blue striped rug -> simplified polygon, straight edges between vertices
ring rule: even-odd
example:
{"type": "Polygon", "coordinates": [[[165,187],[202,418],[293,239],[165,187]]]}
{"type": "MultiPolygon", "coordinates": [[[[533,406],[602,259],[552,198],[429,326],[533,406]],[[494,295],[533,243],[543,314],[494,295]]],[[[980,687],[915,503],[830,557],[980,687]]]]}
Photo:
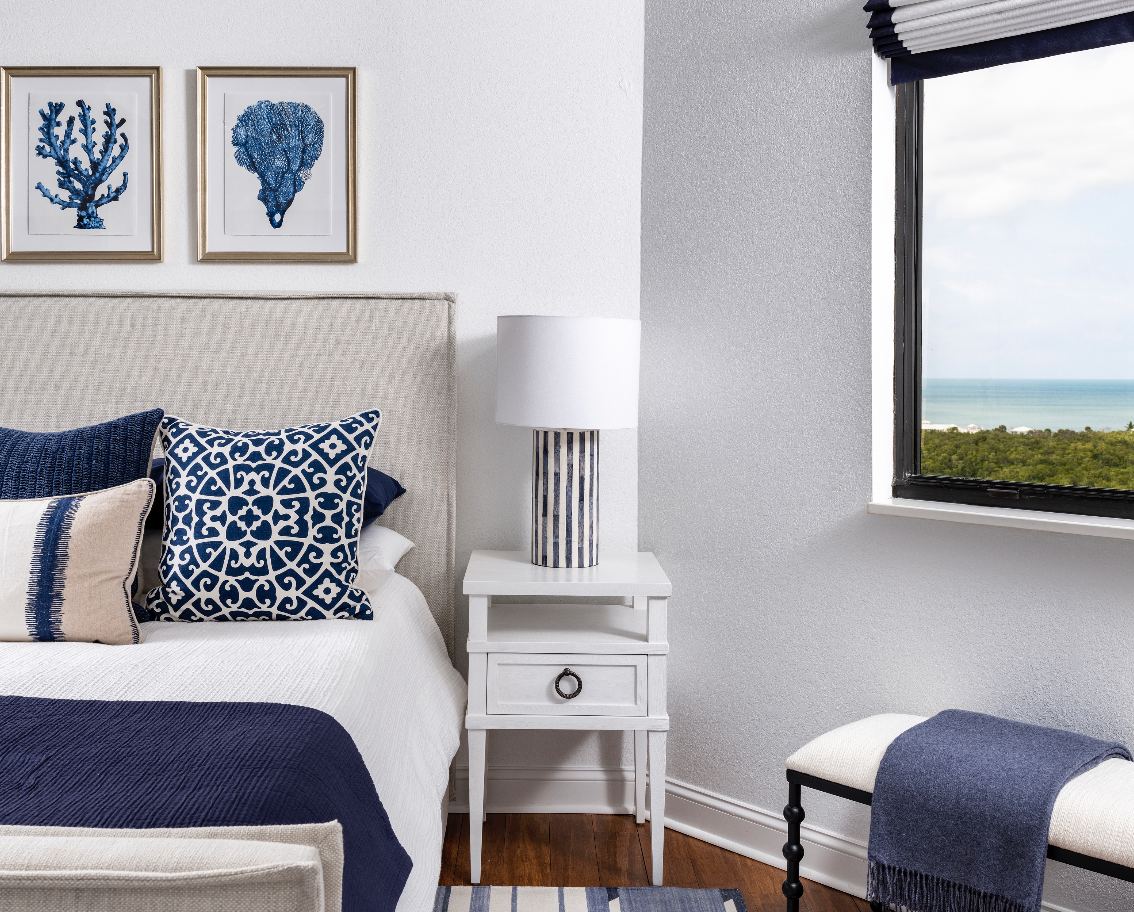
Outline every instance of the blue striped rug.
{"type": "Polygon", "coordinates": [[[740,889],[688,889],[664,887],[626,888],[583,888],[476,886],[442,886],[437,889],[434,912],[747,912],[740,889]]]}

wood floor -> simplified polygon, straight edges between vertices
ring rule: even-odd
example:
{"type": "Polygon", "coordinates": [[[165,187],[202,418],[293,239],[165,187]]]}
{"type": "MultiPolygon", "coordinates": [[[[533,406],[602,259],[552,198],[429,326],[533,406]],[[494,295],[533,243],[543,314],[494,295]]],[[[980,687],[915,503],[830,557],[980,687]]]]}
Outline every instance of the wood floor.
{"type": "MultiPolygon", "coordinates": [[[[482,885],[591,887],[649,886],[650,854],[650,823],[637,825],[630,815],[540,814],[489,814],[483,830],[482,885]]],[[[668,829],[665,835],[665,882],[666,886],[702,888],[741,888],[749,912],[783,912],[786,903],[780,890],[784,875],[780,870],[668,829]]],[[[469,815],[453,813],[449,819],[443,851],[440,885],[469,885],[469,815]]],[[[805,892],[801,905],[802,912],[870,912],[869,905],[864,901],[805,880],[805,892]]]]}

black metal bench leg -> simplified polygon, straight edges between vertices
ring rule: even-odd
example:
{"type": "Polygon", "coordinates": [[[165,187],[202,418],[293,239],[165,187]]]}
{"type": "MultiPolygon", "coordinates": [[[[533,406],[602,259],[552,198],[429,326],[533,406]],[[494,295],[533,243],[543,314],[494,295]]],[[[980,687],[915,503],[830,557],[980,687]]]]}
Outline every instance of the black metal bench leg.
{"type": "Polygon", "coordinates": [[[804,891],[799,875],[799,864],[805,854],[801,843],[800,826],[805,817],[805,813],[801,805],[801,785],[789,782],[789,800],[782,813],[787,823],[787,840],[782,851],[787,863],[785,880],[781,889],[787,900],[786,912],[799,912],[799,901],[804,891]]]}

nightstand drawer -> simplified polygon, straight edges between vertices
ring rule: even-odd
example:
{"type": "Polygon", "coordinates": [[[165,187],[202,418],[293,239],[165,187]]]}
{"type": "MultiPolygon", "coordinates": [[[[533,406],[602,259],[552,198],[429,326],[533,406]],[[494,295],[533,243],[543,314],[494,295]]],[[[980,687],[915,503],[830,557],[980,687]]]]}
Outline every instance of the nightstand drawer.
{"type": "Polygon", "coordinates": [[[487,714],[645,716],[647,707],[647,660],[645,655],[516,654],[496,653],[488,655],[487,680],[487,714]],[[564,698],[555,690],[558,677],[560,690],[567,696],[576,692],[576,681],[580,682],[578,696],[564,698]],[[568,668],[573,674],[562,675],[568,668]]]}

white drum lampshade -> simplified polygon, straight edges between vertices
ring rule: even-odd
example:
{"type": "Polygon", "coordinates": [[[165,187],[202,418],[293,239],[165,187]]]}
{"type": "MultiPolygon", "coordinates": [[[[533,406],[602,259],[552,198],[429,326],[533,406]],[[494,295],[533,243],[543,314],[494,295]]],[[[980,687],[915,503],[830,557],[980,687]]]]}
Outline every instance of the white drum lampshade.
{"type": "Polygon", "coordinates": [[[544,316],[500,316],[497,325],[497,423],[534,427],[533,447],[532,563],[549,567],[589,567],[598,564],[599,522],[599,430],[637,427],[641,321],[615,318],[544,316]]]}

